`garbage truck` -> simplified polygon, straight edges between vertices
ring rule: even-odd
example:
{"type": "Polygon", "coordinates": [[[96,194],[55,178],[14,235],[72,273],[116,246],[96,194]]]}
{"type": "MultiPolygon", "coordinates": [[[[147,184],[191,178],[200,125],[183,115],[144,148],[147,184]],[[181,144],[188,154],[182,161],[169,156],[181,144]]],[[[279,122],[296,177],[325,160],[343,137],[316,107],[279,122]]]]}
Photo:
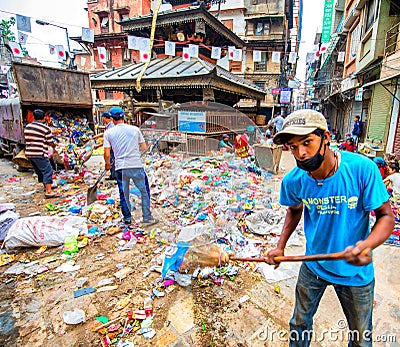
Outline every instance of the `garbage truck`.
{"type": "Polygon", "coordinates": [[[55,138],[67,138],[67,142],[76,145],[84,135],[83,129],[94,131],[93,108],[92,94],[90,84],[89,73],[56,68],[22,62],[12,62],[11,68],[7,74],[8,90],[2,92],[0,103],[0,156],[9,155],[16,156],[25,147],[24,132],[25,125],[33,120],[33,110],[40,108],[49,116],[48,122],[51,123],[55,138]]]}

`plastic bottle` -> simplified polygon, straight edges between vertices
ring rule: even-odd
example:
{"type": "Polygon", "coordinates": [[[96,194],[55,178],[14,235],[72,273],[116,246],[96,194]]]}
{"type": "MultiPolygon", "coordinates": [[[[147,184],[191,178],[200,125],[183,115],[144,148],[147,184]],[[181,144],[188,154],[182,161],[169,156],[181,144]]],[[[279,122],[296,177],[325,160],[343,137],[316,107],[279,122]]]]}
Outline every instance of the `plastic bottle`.
{"type": "Polygon", "coordinates": [[[151,297],[148,297],[144,299],[144,309],[146,317],[146,318],[154,316],[153,315],[153,301],[151,297]]]}

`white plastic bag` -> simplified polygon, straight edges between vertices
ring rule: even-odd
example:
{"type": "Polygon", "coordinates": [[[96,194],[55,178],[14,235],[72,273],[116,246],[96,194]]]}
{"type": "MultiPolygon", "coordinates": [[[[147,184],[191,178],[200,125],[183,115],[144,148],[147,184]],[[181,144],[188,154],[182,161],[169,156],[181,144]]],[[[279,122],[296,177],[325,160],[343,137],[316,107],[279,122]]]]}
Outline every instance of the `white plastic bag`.
{"type": "Polygon", "coordinates": [[[85,313],[83,310],[76,308],[74,308],[74,311],[65,311],[63,314],[63,319],[66,324],[78,324],[82,322],[85,322],[86,318],[85,313]]]}
{"type": "Polygon", "coordinates": [[[21,247],[36,247],[44,245],[49,246],[58,246],[63,244],[64,240],[67,235],[73,235],[77,236],[81,233],[87,233],[87,229],[86,218],[71,216],[61,217],[39,216],[23,218],[21,218],[14,223],[8,231],[7,235],[4,242],[7,249],[11,249],[21,247]]]}

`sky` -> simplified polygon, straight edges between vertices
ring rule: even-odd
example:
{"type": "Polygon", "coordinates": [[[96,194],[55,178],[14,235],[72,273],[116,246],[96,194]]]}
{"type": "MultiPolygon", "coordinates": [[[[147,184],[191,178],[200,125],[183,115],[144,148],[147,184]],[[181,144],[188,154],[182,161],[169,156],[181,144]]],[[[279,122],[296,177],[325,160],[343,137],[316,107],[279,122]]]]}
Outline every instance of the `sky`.
{"type": "Polygon", "coordinates": [[[321,32],[324,6],[324,0],[303,0],[303,4],[304,6],[303,11],[302,32],[300,45],[299,52],[299,58],[297,66],[296,77],[300,81],[304,82],[305,79],[306,67],[305,63],[306,59],[306,53],[313,52],[314,42],[315,36],[317,32],[321,32]]]}
{"type": "MultiPolygon", "coordinates": [[[[28,37],[26,47],[29,55],[36,58],[46,65],[58,66],[56,54],[52,55],[49,52],[49,45],[63,45],[66,51],[67,47],[66,30],[49,25],[45,26],[36,24],[37,19],[61,26],[67,28],[69,37],[77,36],[81,36],[82,32],[82,27],[88,27],[88,13],[84,9],[87,5],[87,0],[69,0],[65,1],[59,0],[0,0],[0,19],[8,19],[16,14],[31,17],[31,33],[27,33],[28,37]]],[[[80,48],[79,44],[76,43],[70,39],[71,50],[80,48]]],[[[17,35],[16,24],[13,28],[17,35]]]]}

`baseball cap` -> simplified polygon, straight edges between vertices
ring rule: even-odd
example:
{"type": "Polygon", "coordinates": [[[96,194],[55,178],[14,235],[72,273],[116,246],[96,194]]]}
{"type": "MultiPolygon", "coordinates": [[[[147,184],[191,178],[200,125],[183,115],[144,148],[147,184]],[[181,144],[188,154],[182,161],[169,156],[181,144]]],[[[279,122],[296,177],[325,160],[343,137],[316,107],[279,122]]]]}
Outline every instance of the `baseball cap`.
{"type": "Polygon", "coordinates": [[[105,112],[101,114],[101,117],[110,118],[111,118],[111,116],[109,112],[105,112]]]}
{"type": "Polygon", "coordinates": [[[223,133],[222,138],[229,138],[228,134],[224,134],[223,133]]]}
{"type": "Polygon", "coordinates": [[[121,107],[114,107],[109,110],[109,112],[110,116],[114,119],[117,120],[122,119],[124,116],[124,112],[121,107]]]}
{"type": "Polygon", "coordinates": [[[286,135],[306,135],[312,133],[315,129],[328,130],[327,122],[324,116],[319,112],[314,110],[308,109],[302,109],[293,112],[285,119],[283,123],[282,130],[275,135],[274,139],[274,143],[279,145],[282,144],[286,135]]]}

